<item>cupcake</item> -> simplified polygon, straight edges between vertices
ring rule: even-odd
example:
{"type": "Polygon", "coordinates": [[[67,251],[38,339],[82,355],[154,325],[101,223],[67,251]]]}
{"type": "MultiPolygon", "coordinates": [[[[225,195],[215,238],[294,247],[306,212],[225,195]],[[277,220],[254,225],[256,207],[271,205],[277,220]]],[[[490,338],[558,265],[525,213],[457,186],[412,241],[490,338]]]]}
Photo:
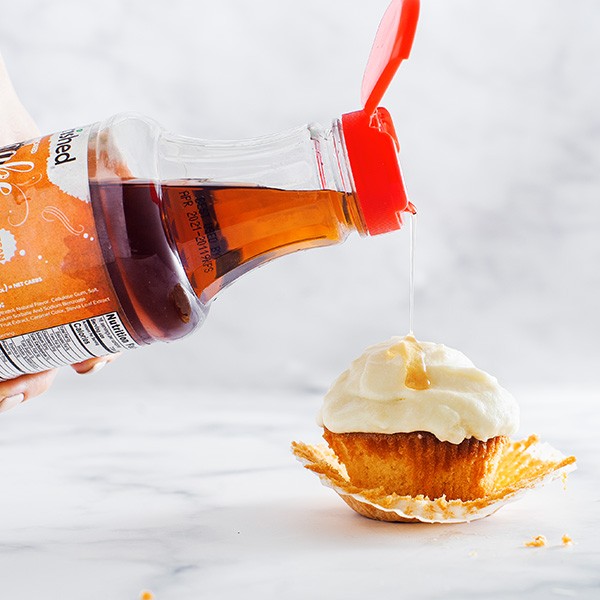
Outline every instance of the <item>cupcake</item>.
{"type": "Polygon", "coordinates": [[[338,378],[325,396],[318,420],[324,431],[323,436],[339,462],[345,467],[349,482],[357,488],[402,496],[468,501],[484,497],[493,490],[499,462],[518,426],[519,412],[516,401],[494,378],[478,368],[462,353],[440,344],[416,341],[413,336],[397,337],[370,347],[338,378]]]}

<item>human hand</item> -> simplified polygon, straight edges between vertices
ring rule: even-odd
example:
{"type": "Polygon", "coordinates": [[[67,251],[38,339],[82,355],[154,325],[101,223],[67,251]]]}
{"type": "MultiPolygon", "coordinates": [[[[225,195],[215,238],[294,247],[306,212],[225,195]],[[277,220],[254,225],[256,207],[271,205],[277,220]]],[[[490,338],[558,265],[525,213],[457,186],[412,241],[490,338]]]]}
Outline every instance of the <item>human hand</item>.
{"type": "MultiPolygon", "coordinates": [[[[0,147],[39,136],[39,130],[19,100],[12,85],[0,54],[0,147]]],[[[50,387],[56,375],[56,370],[50,370],[40,373],[24,375],[14,379],[0,382],[0,412],[5,411],[28,399],[41,394],[50,387]]],[[[93,358],[72,366],[80,374],[96,372],[117,356],[112,355],[108,357],[93,358]]]]}

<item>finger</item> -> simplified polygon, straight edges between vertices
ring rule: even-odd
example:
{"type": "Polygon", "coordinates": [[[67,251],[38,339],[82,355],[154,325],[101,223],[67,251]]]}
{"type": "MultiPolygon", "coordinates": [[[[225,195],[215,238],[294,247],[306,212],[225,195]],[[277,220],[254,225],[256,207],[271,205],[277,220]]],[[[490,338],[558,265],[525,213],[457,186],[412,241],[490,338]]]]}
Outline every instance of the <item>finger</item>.
{"type": "Polygon", "coordinates": [[[96,358],[89,359],[75,364],[71,367],[79,374],[91,374],[97,372],[109,363],[113,361],[120,356],[120,353],[110,355],[96,358]]]}
{"type": "Polygon", "coordinates": [[[28,400],[45,392],[51,385],[56,375],[56,369],[39,373],[24,375],[15,379],[3,382],[0,382],[0,413],[10,409],[24,401],[28,400]]]}

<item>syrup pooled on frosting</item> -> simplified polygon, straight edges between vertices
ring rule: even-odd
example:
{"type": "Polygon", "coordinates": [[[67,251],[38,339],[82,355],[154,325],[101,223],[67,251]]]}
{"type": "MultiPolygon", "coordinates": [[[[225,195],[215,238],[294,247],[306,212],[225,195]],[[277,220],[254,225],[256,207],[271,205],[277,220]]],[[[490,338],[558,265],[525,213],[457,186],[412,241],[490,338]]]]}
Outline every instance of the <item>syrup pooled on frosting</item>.
{"type": "Polygon", "coordinates": [[[429,388],[431,383],[428,378],[427,373],[427,368],[425,362],[425,355],[422,348],[413,335],[407,335],[397,344],[391,347],[387,352],[389,357],[392,358],[397,354],[401,354],[405,367],[405,377],[404,382],[406,387],[416,390],[424,390],[429,388]]]}

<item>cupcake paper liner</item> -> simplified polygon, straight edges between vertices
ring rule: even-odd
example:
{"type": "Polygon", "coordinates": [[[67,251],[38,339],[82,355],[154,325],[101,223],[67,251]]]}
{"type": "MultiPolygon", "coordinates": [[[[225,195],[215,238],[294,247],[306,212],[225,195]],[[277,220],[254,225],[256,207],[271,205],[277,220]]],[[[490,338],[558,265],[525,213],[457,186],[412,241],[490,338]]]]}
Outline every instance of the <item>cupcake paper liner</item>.
{"type": "Polygon", "coordinates": [[[432,500],[424,496],[400,496],[396,494],[388,494],[381,488],[363,489],[353,484],[343,464],[339,462],[335,454],[326,444],[310,445],[300,442],[292,442],[292,451],[304,467],[318,475],[323,485],[332,488],[353,510],[366,517],[386,521],[435,523],[457,523],[473,521],[491,515],[506,504],[516,500],[528,490],[560,477],[576,469],[574,456],[566,456],[546,443],[542,443],[535,434],[526,439],[510,443],[500,460],[493,490],[483,497],[468,501],[448,500],[443,496],[432,500]]]}

